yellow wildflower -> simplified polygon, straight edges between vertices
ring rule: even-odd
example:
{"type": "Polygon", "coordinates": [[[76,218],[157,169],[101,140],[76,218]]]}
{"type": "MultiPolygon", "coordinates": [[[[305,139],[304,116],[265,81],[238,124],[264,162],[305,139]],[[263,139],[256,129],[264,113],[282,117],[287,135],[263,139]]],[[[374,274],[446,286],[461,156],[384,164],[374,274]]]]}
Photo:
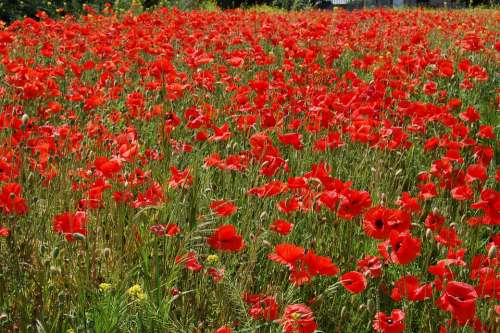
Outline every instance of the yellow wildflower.
{"type": "Polygon", "coordinates": [[[213,254],[207,257],[207,261],[208,263],[214,265],[212,264],[216,264],[219,260],[219,257],[217,255],[213,254]]]}
{"type": "Polygon", "coordinates": [[[139,284],[135,284],[127,290],[127,294],[131,297],[139,300],[143,300],[146,299],[146,295],[139,284]]]}
{"type": "Polygon", "coordinates": [[[99,289],[101,292],[105,292],[111,289],[112,285],[108,283],[103,283],[99,284],[99,289]]]}

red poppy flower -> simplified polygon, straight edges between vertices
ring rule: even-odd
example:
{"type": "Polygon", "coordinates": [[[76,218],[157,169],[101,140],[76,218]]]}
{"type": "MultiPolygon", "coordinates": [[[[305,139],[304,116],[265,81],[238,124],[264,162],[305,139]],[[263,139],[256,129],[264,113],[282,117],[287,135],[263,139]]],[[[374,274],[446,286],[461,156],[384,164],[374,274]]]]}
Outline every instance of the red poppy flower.
{"type": "Polygon", "coordinates": [[[28,207],[26,203],[26,199],[21,197],[22,191],[22,185],[15,183],[7,183],[2,186],[0,193],[0,210],[7,214],[13,214],[22,215],[28,213],[28,207]]]}
{"type": "Polygon", "coordinates": [[[396,201],[396,204],[402,207],[403,210],[410,212],[420,212],[421,208],[420,204],[418,202],[417,198],[411,197],[411,195],[407,192],[403,192],[400,199],[396,201]]]}
{"type": "Polygon", "coordinates": [[[302,304],[294,304],[292,305],[288,305],[285,309],[284,314],[281,320],[281,323],[283,327],[283,332],[288,333],[313,333],[316,329],[318,327],[314,319],[313,311],[307,306],[302,304]]]}
{"type": "Polygon", "coordinates": [[[215,331],[212,333],[230,333],[234,332],[230,328],[226,326],[223,326],[219,328],[215,331]]]}
{"type": "Polygon", "coordinates": [[[227,61],[230,65],[236,68],[242,67],[244,63],[244,59],[240,57],[232,57],[227,60],[227,61]]]}
{"type": "Polygon", "coordinates": [[[403,332],[405,327],[404,322],[405,315],[403,311],[399,309],[393,309],[390,316],[389,316],[382,312],[378,312],[375,316],[375,319],[373,325],[374,330],[378,332],[387,333],[399,333],[403,332]]]}
{"type": "Polygon", "coordinates": [[[275,251],[267,256],[270,260],[286,265],[291,269],[292,269],[297,261],[303,259],[305,251],[304,248],[296,246],[297,245],[287,243],[283,243],[275,246],[275,251]]]}
{"type": "Polygon", "coordinates": [[[466,110],[466,111],[459,114],[459,117],[463,120],[469,122],[475,122],[481,119],[480,115],[474,108],[469,106],[466,110]]]}
{"type": "Polygon", "coordinates": [[[262,319],[266,321],[272,321],[278,318],[278,309],[279,311],[278,305],[274,297],[268,296],[263,297],[257,296],[256,299],[250,301],[253,305],[248,311],[249,315],[256,320],[262,319]]]}
{"type": "Polygon", "coordinates": [[[192,177],[188,168],[183,171],[181,171],[174,167],[169,168],[171,172],[171,176],[169,180],[168,179],[168,184],[171,188],[175,189],[179,188],[183,188],[185,189],[190,187],[193,181],[192,177]]]}
{"type": "Polygon", "coordinates": [[[150,227],[149,230],[153,233],[160,237],[163,236],[168,236],[172,237],[176,235],[180,232],[180,229],[178,225],[174,224],[158,224],[150,227]]]}
{"type": "Polygon", "coordinates": [[[487,170],[486,169],[483,165],[479,164],[474,164],[467,167],[466,175],[465,180],[469,183],[476,181],[474,180],[478,180],[482,183],[485,182],[488,178],[487,170]]]}
{"type": "Polygon", "coordinates": [[[279,211],[286,214],[290,214],[291,212],[298,211],[301,207],[299,199],[295,197],[294,197],[287,200],[283,200],[279,202],[278,201],[277,207],[279,211]]]}
{"type": "Polygon", "coordinates": [[[442,227],[439,231],[439,234],[434,237],[437,242],[442,244],[447,247],[452,249],[460,245],[462,242],[453,228],[442,227]]]}
{"type": "Polygon", "coordinates": [[[316,255],[313,250],[309,250],[304,258],[304,262],[307,267],[308,273],[313,276],[317,275],[328,276],[333,276],[339,273],[339,268],[334,264],[330,258],[322,256],[316,255]]]}
{"type": "Polygon", "coordinates": [[[472,189],[466,185],[462,185],[464,186],[458,186],[454,188],[451,190],[451,194],[452,198],[459,201],[463,201],[470,200],[473,198],[473,194],[474,194],[472,189]]]}
{"type": "Polygon", "coordinates": [[[0,237],[7,238],[5,237],[9,237],[10,233],[10,229],[6,227],[1,227],[0,225],[0,237]]]}
{"type": "Polygon", "coordinates": [[[484,215],[481,219],[480,223],[487,225],[500,225],[500,192],[496,191],[492,189],[483,189],[480,196],[481,200],[471,205],[471,208],[484,211],[484,215]]]}
{"type": "Polygon", "coordinates": [[[391,298],[396,301],[400,301],[404,298],[408,299],[412,301],[421,301],[430,298],[432,295],[432,286],[429,284],[420,285],[419,281],[415,276],[408,275],[401,278],[394,283],[394,288],[391,293],[391,298]]]}
{"type": "Polygon", "coordinates": [[[371,256],[367,256],[362,259],[358,261],[357,266],[359,270],[363,273],[369,272],[369,275],[373,278],[379,278],[382,272],[382,261],[379,257],[371,256]]]}
{"type": "Polygon", "coordinates": [[[122,167],[119,161],[115,159],[110,160],[106,157],[99,157],[95,160],[94,164],[97,170],[101,172],[104,177],[108,178],[112,178],[114,174],[119,173],[122,167]]]}
{"type": "Polygon", "coordinates": [[[365,217],[363,221],[363,228],[366,234],[370,237],[377,239],[383,239],[388,238],[391,230],[387,224],[387,222],[390,218],[392,214],[392,211],[381,206],[370,208],[365,214],[365,217]]]}
{"type": "Polygon", "coordinates": [[[492,126],[486,125],[481,125],[477,134],[478,137],[481,138],[494,140],[496,137],[492,126]]]}
{"type": "Polygon", "coordinates": [[[393,230],[390,235],[390,239],[380,244],[378,248],[380,253],[385,259],[389,260],[394,263],[404,265],[413,262],[420,253],[421,243],[419,238],[413,238],[409,232],[399,233],[393,230]]]}
{"type": "Polygon", "coordinates": [[[432,213],[429,213],[424,222],[425,227],[433,231],[438,231],[444,223],[446,218],[438,213],[430,212],[432,213]]]}
{"type": "Polygon", "coordinates": [[[283,193],[287,191],[287,185],[284,183],[280,181],[272,181],[259,187],[251,188],[253,189],[248,190],[248,194],[256,195],[259,198],[276,196],[283,193]]]}
{"type": "Polygon", "coordinates": [[[196,272],[200,271],[203,267],[198,261],[196,254],[193,250],[183,255],[175,257],[175,262],[176,264],[180,264],[184,263],[185,268],[192,271],[196,272]]]}
{"type": "Polygon", "coordinates": [[[349,292],[354,293],[359,293],[365,290],[367,286],[367,281],[364,275],[356,271],[352,271],[342,275],[339,279],[341,283],[349,292]]]}
{"type": "Polygon", "coordinates": [[[220,250],[237,252],[244,248],[244,242],[242,236],[238,235],[235,227],[230,224],[219,226],[212,235],[208,237],[207,241],[211,248],[220,250]]]}
{"type": "Polygon", "coordinates": [[[434,183],[426,183],[424,184],[418,184],[419,190],[419,198],[423,200],[428,200],[433,198],[437,196],[437,192],[436,187],[434,183]]]}
{"type": "Polygon", "coordinates": [[[289,145],[293,145],[294,149],[298,150],[302,149],[303,145],[301,141],[302,135],[298,133],[290,133],[288,134],[278,135],[279,141],[284,144],[289,145]]]}
{"type": "Polygon", "coordinates": [[[74,241],[75,239],[73,235],[77,233],[83,235],[87,234],[86,224],[87,220],[85,212],[79,211],[75,213],[69,213],[69,212],[58,215],[54,217],[53,226],[53,230],[58,233],[64,234],[68,241],[74,241]]]}
{"type": "Polygon", "coordinates": [[[443,293],[437,301],[438,307],[445,311],[451,312],[453,318],[459,322],[464,323],[474,318],[476,311],[476,302],[478,295],[474,287],[466,283],[454,281],[449,281],[443,293]]]}
{"type": "Polygon", "coordinates": [[[238,208],[233,204],[224,200],[214,200],[210,205],[211,210],[217,215],[222,217],[226,217],[232,215],[236,212],[238,208]]]}
{"type": "Polygon", "coordinates": [[[291,232],[293,228],[293,224],[281,219],[276,219],[269,227],[269,229],[282,235],[287,235],[291,232]]]}
{"type": "Polygon", "coordinates": [[[224,277],[224,272],[225,270],[223,268],[219,269],[212,267],[208,268],[208,269],[206,274],[210,276],[212,279],[214,283],[219,283],[224,277]]]}
{"type": "Polygon", "coordinates": [[[389,237],[391,231],[395,230],[399,232],[403,232],[409,229],[411,221],[410,215],[403,211],[395,209],[390,209],[380,206],[369,209],[365,214],[365,217],[363,223],[363,228],[366,234],[371,237],[377,239],[385,239],[389,237]]]}
{"type": "Polygon", "coordinates": [[[363,213],[363,211],[371,205],[371,197],[369,193],[365,191],[347,190],[344,194],[344,199],[340,202],[338,213],[337,211],[338,216],[344,219],[350,220],[356,216],[358,216],[363,213]]]}

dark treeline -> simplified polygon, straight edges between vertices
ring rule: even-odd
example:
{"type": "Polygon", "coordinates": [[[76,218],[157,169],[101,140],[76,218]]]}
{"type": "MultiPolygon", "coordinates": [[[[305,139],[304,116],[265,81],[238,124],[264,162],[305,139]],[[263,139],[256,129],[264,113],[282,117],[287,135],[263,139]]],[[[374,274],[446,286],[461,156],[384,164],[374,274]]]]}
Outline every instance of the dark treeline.
{"type": "MultiPolygon", "coordinates": [[[[24,17],[36,17],[36,12],[43,11],[52,16],[59,16],[68,13],[77,15],[82,12],[84,2],[92,6],[97,10],[103,9],[106,3],[110,3],[114,4],[116,0],[54,0],[50,1],[44,0],[0,0],[0,20],[8,23],[16,19],[24,17]]],[[[308,7],[313,7],[323,9],[328,9],[332,7],[330,0],[214,0],[221,9],[230,9],[242,7],[248,7],[256,5],[267,5],[274,6],[286,9],[300,9],[308,7]]],[[[449,5],[471,6],[498,4],[498,0],[448,0],[449,5]]],[[[144,9],[153,8],[166,1],[158,0],[143,0],[141,2],[144,9]]],[[[345,6],[348,8],[358,8],[363,5],[363,0],[352,0],[351,6],[345,6]]],[[[165,2],[175,6],[182,7],[183,0],[172,0],[165,2]]],[[[417,0],[418,5],[425,6],[430,4],[430,0],[417,0]]],[[[125,4],[130,4],[132,0],[122,0],[118,3],[125,4]]],[[[366,5],[368,3],[374,5],[380,2],[364,0],[366,5]]],[[[200,2],[191,0],[190,4],[196,4],[200,2]]],[[[190,9],[188,7],[180,9],[190,9]]]]}

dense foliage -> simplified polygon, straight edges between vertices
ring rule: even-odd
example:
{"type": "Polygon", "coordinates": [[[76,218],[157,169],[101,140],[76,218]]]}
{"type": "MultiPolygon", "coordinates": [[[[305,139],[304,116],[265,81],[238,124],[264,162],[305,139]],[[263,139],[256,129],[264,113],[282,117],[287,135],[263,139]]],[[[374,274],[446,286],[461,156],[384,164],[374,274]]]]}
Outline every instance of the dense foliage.
{"type": "Polygon", "coordinates": [[[301,333],[326,332],[498,332],[500,319],[500,227],[500,205],[498,155],[499,72],[500,44],[498,37],[500,13],[489,10],[461,11],[394,10],[269,13],[242,10],[181,12],[164,8],[145,13],[128,11],[117,14],[111,6],[99,13],[87,6],[82,16],[53,19],[44,14],[18,21],[0,30],[0,332],[178,332],[187,333],[274,332],[301,333]]]}

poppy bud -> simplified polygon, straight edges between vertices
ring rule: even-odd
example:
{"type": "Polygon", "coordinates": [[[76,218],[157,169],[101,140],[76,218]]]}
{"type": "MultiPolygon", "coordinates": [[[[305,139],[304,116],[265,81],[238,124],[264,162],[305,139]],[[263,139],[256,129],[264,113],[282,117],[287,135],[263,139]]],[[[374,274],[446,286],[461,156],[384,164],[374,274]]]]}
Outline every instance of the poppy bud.
{"type": "Polygon", "coordinates": [[[181,294],[181,292],[178,288],[174,287],[171,290],[171,294],[174,298],[175,297],[181,294]]]}
{"type": "Polygon", "coordinates": [[[498,253],[497,247],[494,245],[492,245],[489,250],[488,253],[488,258],[490,259],[494,259],[497,255],[497,251],[498,253]]]}
{"type": "Polygon", "coordinates": [[[433,236],[432,230],[428,228],[429,229],[426,229],[425,237],[429,240],[432,240],[433,236]]]}
{"type": "Polygon", "coordinates": [[[361,312],[365,312],[363,311],[367,310],[367,306],[366,304],[362,304],[358,307],[358,311],[361,312]]]}
{"type": "Polygon", "coordinates": [[[104,248],[102,253],[105,258],[109,258],[111,254],[111,249],[109,248],[104,248]]]}
{"type": "Polygon", "coordinates": [[[368,311],[368,312],[373,313],[375,310],[375,305],[372,299],[368,299],[366,306],[366,307],[368,311]]]}
{"type": "Polygon", "coordinates": [[[52,266],[50,268],[50,272],[52,275],[56,275],[61,274],[61,269],[60,267],[52,266]]]}
{"type": "Polygon", "coordinates": [[[438,210],[435,206],[432,210],[432,212],[435,216],[436,215],[438,214],[438,210]]]}
{"type": "Polygon", "coordinates": [[[79,240],[84,241],[86,239],[84,235],[80,233],[74,233],[72,234],[73,238],[76,238],[74,239],[79,240]]]}
{"type": "Polygon", "coordinates": [[[262,221],[268,217],[268,213],[265,211],[263,211],[260,215],[260,221],[262,221]]]}
{"type": "Polygon", "coordinates": [[[46,252],[48,248],[46,244],[43,243],[39,245],[39,251],[41,255],[45,254],[45,252],[46,252]]]}
{"type": "Polygon", "coordinates": [[[51,257],[54,259],[58,257],[60,251],[58,247],[56,247],[52,250],[51,257]]]}
{"type": "Polygon", "coordinates": [[[457,225],[456,223],[452,223],[450,224],[450,228],[451,228],[455,229],[457,225]]]}
{"type": "Polygon", "coordinates": [[[488,311],[487,318],[491,318],[493,320],[496,316],[496,312],[494,307],[490,308],[488,311]]]}
{"type": "Polygon", "coordinates": [[[347,310],[346,306],[343,306],[341,310],[340,315],[341,320],[345,318],[347,310]]]}
{"type": "Polygon", "coordinates": [[[0,316],[0,321],[2,321],[8,319],[8,315],[5,313],[1,313],[0,316]]]}
{"type": "Polygon", "coordinates": [[[23,116],[21,118],[22,123],[25,124],[28,122],[29,118],[30,117],[26,114],[23,114],[23,116]]]}

